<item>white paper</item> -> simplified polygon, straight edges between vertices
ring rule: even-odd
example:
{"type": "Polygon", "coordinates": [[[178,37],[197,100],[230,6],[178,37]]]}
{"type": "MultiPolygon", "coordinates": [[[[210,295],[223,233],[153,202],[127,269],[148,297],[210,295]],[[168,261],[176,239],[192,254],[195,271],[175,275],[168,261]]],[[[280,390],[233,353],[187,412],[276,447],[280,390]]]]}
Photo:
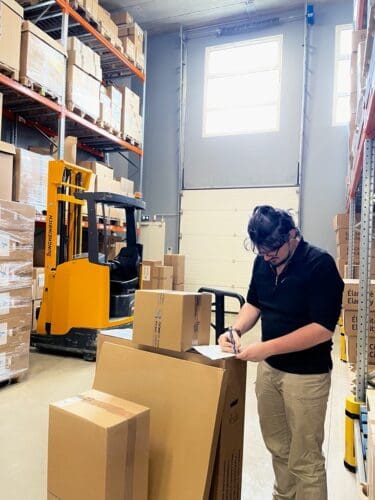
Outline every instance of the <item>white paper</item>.
{"type": "Polygon", "coordinates": [[[10,235],[3,232],[1,232],[0,237],[0,256],[4,257],[9,256],[10,252],[10,235]]]}
{"type": "Polygon", "coordinates": [[[4,345],[7,344],[8,330],[7,325],[8,327],[7,322],[3,322],[5,323],[0,323],[0,345],[4,345]]]}
{"type": "Polygon", "coordinates": [[[117,329],[100,330],[100,334],[106,335],[108,336],[120,338],[131,341],[133,337],[133,332],[132,328],[121,328],[117,329]]]}
{"type": "Polygon", "coordinates": [[[145,266],[142,266],[142,277],[143,281],[150,281],[151,279],[151,266],[147,265],[143,265],[145,266]]]}
{"type": "Polygon", "coordinates": [[[221,349],[219,345],[200,345],[198,346],[193,346],[193,350],[194,349],[201,354],[213,360],[223,359],[228,358],[234,357],[235,355],[234,353],[230,353],[224,352],[221,349]]]}
{"type": "MultiPolygon", "coordinates": [[[[10,304],[10,293],[8,292],[2,292],[4,293],[0,293],[0,315],[4,315],[9,314],[10,304]]],[[[0,278],[0,280],[0,286],[2,283],[0,278]]]]}

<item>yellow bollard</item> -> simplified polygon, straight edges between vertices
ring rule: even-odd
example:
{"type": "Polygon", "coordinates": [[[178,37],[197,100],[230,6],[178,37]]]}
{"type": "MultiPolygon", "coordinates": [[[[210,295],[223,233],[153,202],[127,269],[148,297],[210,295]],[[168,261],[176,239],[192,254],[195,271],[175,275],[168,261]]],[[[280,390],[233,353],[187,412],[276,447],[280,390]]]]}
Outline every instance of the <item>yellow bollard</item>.
{"type": "Polygon", "coordinates": [[[347,362],[347,358],[346,345],[345,335],[343,331],[342,332],[340,327],[340,360],[344,362],[347,362]]]}
{"type": "Polygon", "coordinates": [[[352,395],[346,398],[345,413],[345,451],[344,464],[347,469],[352,472],[356,472],[356,468],[357,464],[355,454],[354,431],[354,421],[360,417],[360,407],[363,402],[357,402],[354,396],[352,395]]]}

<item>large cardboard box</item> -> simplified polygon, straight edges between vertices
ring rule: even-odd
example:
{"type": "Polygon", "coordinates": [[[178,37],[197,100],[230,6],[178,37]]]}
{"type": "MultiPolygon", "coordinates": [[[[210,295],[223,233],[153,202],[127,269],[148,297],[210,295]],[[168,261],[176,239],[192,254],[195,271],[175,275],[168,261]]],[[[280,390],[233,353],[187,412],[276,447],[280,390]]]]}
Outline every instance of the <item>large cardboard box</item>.
{"type": "MultiPolygon", "coordinates": [[[[358,279],[359,277],[359,265],[353,265],[353,279],[358,279]]],[[[348,274],[349,273],[348,269],[348,265],[345,265],[344,268],[344,277],[345,279],[349,279],[350,278],[348,274]]],[[[371,269],[370,276],[372,279],[375,278],[375,266],[371,266],[371,269]]]]}
{"type": "MultiPolygon", "coordinates": [[[[213,500],[221,500],[231,494],[232,500],[240,500],[241,496],[244,425],[246,390],[246,373],[247,363],[239,361],[233,358],[213,361],[197,353],[190,352],[186,353],[180,353],[143,346],[142,350],[147,350],[165,356],[171,356],[193,362],[225,369],[227,376],[227,386],[223,411],[221,419],[218,446],[215,453],[215,463],[209,498],[213,500]]],[[[137,344],[133,343],[129,334],[126,338],[116,331],[110,334],[106,332],[98,335],[97,342],[97,363],[99,361],[103,345],[107,342],[127,347],[140,348],[137,344]]]]}
{"type": "Polygon", "coordinates": [[[84,161],[80,162],[80,166],[84,167],[91,170],[96,174],[95,179],[95,183],[94,190],[98,192],[111,192],[112,188],[113,176],[113,169],[106,165],[98,162],[92,161],[84,161]]]}
{"type": "Polygon", "coordinates": [[[21,346],[18,348],[12,349],[7,352],[0,352],[0,382],[13,379],[22,375],[28,371],[29,365],[29,345],[25,346],[21,346]]]}
{"type": "Polygon", "coordinates": [[[172,266],[155,266],[151,268],[151,289],[156,290],[154,289],[165,290],[172,290],[173,286],[173,270],[172,266]]]}
{"type": "Polygon", "coordinates": [[[134,19],[132,15],[127,11],[119,11],[121,12],[110,13],[112,19],[116,24],[117,26],[126,25],[134,23],[134,19]]]}
{"type": "Polygon", "coordinates": [[[67,69],[67,102],[69,110],[79,109],[81,113],[87,115],[95,120],[99,119],[100,111],[100,81],[95,78],[84,71],[76,65],[68,64],[67,69]]]}
{"type": "Polygon", "coordinates": [[[31,206],[11,201],[0,200],[0,231],[9,231],[26,232],[32,235],[34,234],[35,216],[35,209],[31,206]]]}
{"type": "Polygon", "coordinates": [[[6,328],[7,323],[0,323],[0,353],[12,353],[21,349],[28,349],[30,345],[30,327],[18,328],[6,328]]]}
{"type": "MultiPolygon", "coordinates": [[[[354,310],[358,308],[359,279],[344,279],[344,289],[342,303],[342,307],[347,310],[354,310]]],[[[375,286],[375,280],[371,280],[370,292],[370,310],[375,312],[375,302],[374,298],[375,286]]]]}
{"type": "Polygon", "coordinates": [[[140,110],[140,97],[128,87],[124,87],[123,90],[122,115],[122,127],[121,129],[124,135],[124,136],[128,136],[136,140],[139,134],[138,127],[138,118],[140,110]]]}
{"type": "Polygon", "coordinates": [[[147,500],[148,496],[149,422],[149,409],[138,404],[95,390],[91,390],[78,396],[69,398],[50,405],[48,444],[48,493],[54,498],[74,500],[147,500]]]}
{"type": "Polygon", "coordinates": [[[24,21],[22,24],[21,49],[20,70],[20,81],[29,85],[29,82],[37,84],[54,97],[60,102],[62,101],[66,60],[66,53],[60,43],[49,36],[30,21],[24,21]]]}
{"type": "MultiPolygon", "coordinates": [[[[343,323],[345,334],[349,336],[357,336],[358,330],[358,310],[352,310],[344,309],[343,319],[343,323]]],[[[368,335],[371,337],[375,337],[375,312],[370,313],[368,335]]]]}
{"type": "Polygon", "coordinates": [[[164,254],[164,265],[173,267],[173,288],[175,289],[176,286],[185,282],[185,256],[178,254],[164,254]]]}
{"type": "MultiPolygon", "coordinates": [[[[0,231],[0,262],[22,261],[27,261],[32,262],[33,250],[33,234],[23,231],[16,231],[11,231],[5,232],[0,231]]],[[[19,262],[14,264],[19,267],[19,262]]]]}
{"type": "Polygon", "coordinates": [[[13,200],[33,206],[40,213],[46,210],[47,202],[47,193],[48,167],[49,161],[53,159],[48,156],[35,153],[21,148],[17,148],[16,153],[14,169],[13,200]]]}
{"type": "MultiPolygon", "coordinates": [[[[349,226],[349,213],[342,213],[334,216],[333,221],[333,227],[335,231],[341,228],[348,228],[349,226]]],[[[359,216],[357,213],[356,215],[356,219],[358,222],[359,218],[359,216]]]]}
{"type": "Polygon", "coordinates": [[[104,342],[97,366],[94,383],[94,388],[135,402],[151,409],[150,441],[150,465],[149,500],[188,500],[197,499],[208,500],[211,486],[212,475],[227,387],[227,374],[225,369],[206,365],[155,353],[104,342]]]}
{"type": "MultiPolygon", "coordinates": [[[[349,239],[349,228],[340,228],[335,232],[336,238],[336,245],[348,245],[349,239]]],[[[355,242],[358,246],[359,242],[359,233],[355,231],[355,242]]]]}
{"type": "Polygon", "coordinates": [[[134,325],[134,343],[146,345],[174,351],[185,351],[196,345],[209,344],[210,334],[211,304],[211,295],[189,292],[185,292],[154,290],[137,290],[135,296],[134,325]]]}
{"type": "Polygon", "coordinates": [[[14,0],[3,0],[0,5],[0,63],[11,70],[15,72],[15,77],[18,81],[19,76],[20,62],[21,34],[21,28],[23,17],[23,8],[14,0]]]}
{"type": "Polygon", "coordinates": [[[122,111],[123,91],[113,86],[107,86],[107,94],[111,100],[111,125],[116,132],[120,132],[122,129],[122,111]]]}

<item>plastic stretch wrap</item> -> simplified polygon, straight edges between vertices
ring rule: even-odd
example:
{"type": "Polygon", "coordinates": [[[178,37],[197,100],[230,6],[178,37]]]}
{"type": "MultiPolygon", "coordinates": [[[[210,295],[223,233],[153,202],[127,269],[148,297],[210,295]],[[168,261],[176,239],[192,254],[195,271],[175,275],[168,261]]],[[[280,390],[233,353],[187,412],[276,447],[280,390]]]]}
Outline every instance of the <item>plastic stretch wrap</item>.
{"type": "Polygon", "coordinates": [[[28,231],[21,232],[15,231],[5,231],[0,228],[0,261],[11,261],[15,260],[32,261],[33,255],[33,242],[32,233],[28,231]]]}
{"type": "Polygon", "coordinates": [[[30,288],[30,297],[31,299],[32,283],[32,260],[28,261],[15,261],[11,262],[7,261],[0,262],[0,292],[10,290],[15,291],[18,289],[30,288]]]}
{"type": "Polygon", "coordinates": [[[47,196],[48,164],[52,157],[35,153],[24,149],[17,148],[16,153],[14,176],[14,199],[19,202],[33,206],[40,213],[46,210],[47,196]]]}
{"type": "Polygon", "coordinates": [[[0,352],[0,382],[6,380],[12,379],[21,375],[27,371],[29,367],[29,345],[21,345],[17,348],[10,352],[0,352]]]}
{"type": "Polygon", "coordinates": [[[122,130],[121,125],[122,111],[122,107],[123,93],[114,86],[108,86],[107,89],[107,94],[111,100],[111,125],[115,130],[119,132],[122,130]]]}
{"type": "Polygon", "coordinates": [[[30,239],[32,240],[34,232],[35,216],[35,210],[32,206],[22,205],[15,202],[0,200],[0,230],[4,231],[29,232],[30,234],[30,239]]]}

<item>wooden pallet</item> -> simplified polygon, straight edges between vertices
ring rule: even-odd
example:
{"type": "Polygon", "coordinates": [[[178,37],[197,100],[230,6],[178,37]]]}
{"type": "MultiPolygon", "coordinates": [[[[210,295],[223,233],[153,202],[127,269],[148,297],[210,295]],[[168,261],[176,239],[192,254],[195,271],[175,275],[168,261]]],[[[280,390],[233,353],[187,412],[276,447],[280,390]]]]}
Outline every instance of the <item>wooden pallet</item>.
{"type": "Polygon", "coordinates": [[[14,69],[5,64],[1,62],[0,63],[0,73],[2,73],[14,80],[19,81],[19,71],[14,69]]]}
{"type": "Polygon", "coordinates": [[[44,97],[47,97],[52,100],[60,104],[62,103],[62,98],[61,96],[57,96],[54,92],[50,91],[44,87],[40,84],[29,79],[28,77],[22,76],[20,79],[20,83],[25,86],[29,88],[40,95],[44,97]]]}
{"type": "Polygon", "coordinates": [[[98,30],[99,26],[99,21],[93,17],[92,13],[87,10],[86,10],[85,6],[80,3],[76,0],[70,0],[69,3],[72,8],[77,11],[78,15],[79,14],[94,27],[98,30]]]}
{"type": "Polygon", "coordinates": [[[86,113],[86,111],[82,110],[79,106],[71,101],[68,101],[66,106],[69,111],[73,112],[79,116],[95,124],[97,123],[97,118],[93,117],[86,113]]]}

